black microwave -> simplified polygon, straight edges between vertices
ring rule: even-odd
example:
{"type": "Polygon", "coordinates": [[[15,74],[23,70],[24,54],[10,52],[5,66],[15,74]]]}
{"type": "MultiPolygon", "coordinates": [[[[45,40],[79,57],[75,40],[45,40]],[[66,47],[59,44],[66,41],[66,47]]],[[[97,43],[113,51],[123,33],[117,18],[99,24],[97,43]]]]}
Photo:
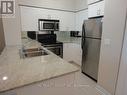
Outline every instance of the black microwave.
{"type": "Polygon", "coordinates": [[[38,21],[39,31],[59,31],[59,23],[60,21],[59,20],[55,20],[43,19],[39,19],[38,21]]]}

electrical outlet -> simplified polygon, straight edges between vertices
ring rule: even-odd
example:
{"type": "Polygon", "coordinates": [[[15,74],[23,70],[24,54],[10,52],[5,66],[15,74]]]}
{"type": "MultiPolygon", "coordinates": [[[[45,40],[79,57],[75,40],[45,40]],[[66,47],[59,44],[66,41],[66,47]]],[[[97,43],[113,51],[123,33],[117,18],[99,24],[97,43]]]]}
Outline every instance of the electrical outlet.
{"type": "Polygon", "coordinates": [[[110,45],[111,43],[111,39],[108,39],[108,38],[104,40],[104,44],[106,45],[110,45]]]}

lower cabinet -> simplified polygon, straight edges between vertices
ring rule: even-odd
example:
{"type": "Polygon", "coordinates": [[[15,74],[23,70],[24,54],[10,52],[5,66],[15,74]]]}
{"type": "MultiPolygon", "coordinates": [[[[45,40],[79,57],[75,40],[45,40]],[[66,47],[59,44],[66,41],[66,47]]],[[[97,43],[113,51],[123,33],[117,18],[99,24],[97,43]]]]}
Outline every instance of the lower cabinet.
{"type": "Polygon", "coordinates": [[[82,52],[81,45],[76,43],[64,43],[63,46],[63,59],[69,62],[72,62],[70,61],[77,63],[79,65],[81,65],[82,56],[82,52]]]}

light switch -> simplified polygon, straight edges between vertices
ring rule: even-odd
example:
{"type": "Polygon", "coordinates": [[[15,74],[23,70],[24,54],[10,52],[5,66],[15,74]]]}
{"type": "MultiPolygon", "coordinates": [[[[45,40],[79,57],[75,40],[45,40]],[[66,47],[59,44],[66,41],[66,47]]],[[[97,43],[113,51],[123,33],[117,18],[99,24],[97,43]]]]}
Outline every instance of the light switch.
{"type": "Polygon", "coordinates": [[[109,39],[105,39],[104,42],[105,45],[110,45],[111,44],[111,40],[109,39]]]}

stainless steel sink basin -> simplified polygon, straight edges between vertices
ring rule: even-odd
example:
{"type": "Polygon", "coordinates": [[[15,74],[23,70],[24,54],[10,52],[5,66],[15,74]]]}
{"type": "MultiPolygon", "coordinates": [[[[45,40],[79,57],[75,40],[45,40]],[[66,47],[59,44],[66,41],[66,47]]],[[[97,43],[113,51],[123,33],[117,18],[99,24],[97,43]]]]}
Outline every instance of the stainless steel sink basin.
{"type": "Polygon", "coordinates": [[[49,54],[44,50],[40,48],[34,48],[30,49],[22,49],[21,52],[21,57],[24,58],[29,58],[31,57],[44,56],[49,54]]]}

